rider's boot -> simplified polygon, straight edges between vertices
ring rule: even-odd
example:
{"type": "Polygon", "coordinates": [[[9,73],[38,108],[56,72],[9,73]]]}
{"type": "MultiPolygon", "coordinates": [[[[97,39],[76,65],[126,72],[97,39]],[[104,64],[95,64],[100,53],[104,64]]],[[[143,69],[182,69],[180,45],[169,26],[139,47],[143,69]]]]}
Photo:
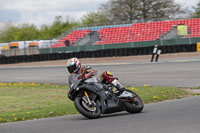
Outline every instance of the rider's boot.
{"type": "Polygon", "coordinates": [[[115,94],[119,97],[127,97],[132,96],[132,94],[126,91],[125,90],[125,89],[120,83],[117,79],[114,79],[112,82],[112,83],[117,89],[115,92],[115,94]]]}

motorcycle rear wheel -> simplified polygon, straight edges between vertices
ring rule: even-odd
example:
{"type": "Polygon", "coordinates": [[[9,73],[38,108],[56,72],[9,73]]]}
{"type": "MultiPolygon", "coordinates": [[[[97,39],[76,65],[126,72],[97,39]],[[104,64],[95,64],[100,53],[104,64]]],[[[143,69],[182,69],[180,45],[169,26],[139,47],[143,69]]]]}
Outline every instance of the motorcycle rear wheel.
{"type": "Polygon", "coordinates": [[[100,101],[98,99],[95,101],[91,101],[94,102],[96,104],[95,107],[91,107],[91,109],[89,109],[90,107],[88,106],[87,108],[87,102],[86,104],[82,97],[78,97],[74,100],[74,104],[76,108],[79,112],[81,114],[86,117],[90,119],[96,119],[100,117],[101,113],[100,105],[100,101]]]}
{"type": "Polygon", "coordinates": [[[143,109],[144,106],[142,100],[135,92],[129,91],[129,92],[133,93],[134,96],[133,101],[127,102],[124,103],[126,107],[126,111],[130,113],[140,113],[143,109]]]}

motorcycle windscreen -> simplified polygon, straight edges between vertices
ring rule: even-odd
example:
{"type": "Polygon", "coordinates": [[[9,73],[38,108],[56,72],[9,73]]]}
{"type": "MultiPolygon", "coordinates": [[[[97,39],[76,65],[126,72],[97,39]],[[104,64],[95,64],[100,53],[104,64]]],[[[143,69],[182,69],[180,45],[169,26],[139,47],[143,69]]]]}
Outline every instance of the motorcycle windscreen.
{"type": "Polygon", "coordinates": [[[77,74],[71,74],[70,76],[69,74],[68,81],[70,89],[74,89],[80,82],[81,81],[77,78],[81,75],[77,74]]]}

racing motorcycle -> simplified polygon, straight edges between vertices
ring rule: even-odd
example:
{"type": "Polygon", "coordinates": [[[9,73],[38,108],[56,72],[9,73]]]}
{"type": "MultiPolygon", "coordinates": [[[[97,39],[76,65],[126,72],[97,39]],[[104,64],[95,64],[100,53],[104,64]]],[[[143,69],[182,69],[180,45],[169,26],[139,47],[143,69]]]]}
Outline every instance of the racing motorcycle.
{"type": "Polygon", "coordinates": [[[143,109],[143,103],[140,97],[134,92],[128,89],[123,88],[123,95],[119,95],[119,96],[112,90],[116,87],[111,84],[108,85],[101,82],[97,80],[98,79],[94,76],[88,79],[79,79],[79,74],[73,74],[69,76],[69,85],[68,96],[70,100],[74,101],[75,108],[77,109],[79,113],[88,118],[91,119],[100,118],[101,114],[105,114],[117,112],[122,111],[126,111],[130,113],[140,113],[143,109]]]}

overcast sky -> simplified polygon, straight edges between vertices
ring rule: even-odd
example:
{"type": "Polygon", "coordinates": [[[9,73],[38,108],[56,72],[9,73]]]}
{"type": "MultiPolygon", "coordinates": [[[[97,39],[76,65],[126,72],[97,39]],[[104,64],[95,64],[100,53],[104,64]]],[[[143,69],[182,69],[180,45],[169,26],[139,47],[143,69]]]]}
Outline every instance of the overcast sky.
{"type": "MultiPolygon", "coordinates": [[[[79,20],[82,15],[90,11],[94,11],[98,8],[100,3],[104,3],[109,0],[0,0],[0,23],[10,21],[18,24],[21,23],[32,23],[38,26],[42,25],[43,24],[51,24],[53,21],[55,16],[61,16],[65,17],[68,16],[76,20],[79,20]]],[[[188,7],[190,8],[198,3],[199,0],[174,0],[178,3],[184,6],[184,7],[188,7]]]]}

